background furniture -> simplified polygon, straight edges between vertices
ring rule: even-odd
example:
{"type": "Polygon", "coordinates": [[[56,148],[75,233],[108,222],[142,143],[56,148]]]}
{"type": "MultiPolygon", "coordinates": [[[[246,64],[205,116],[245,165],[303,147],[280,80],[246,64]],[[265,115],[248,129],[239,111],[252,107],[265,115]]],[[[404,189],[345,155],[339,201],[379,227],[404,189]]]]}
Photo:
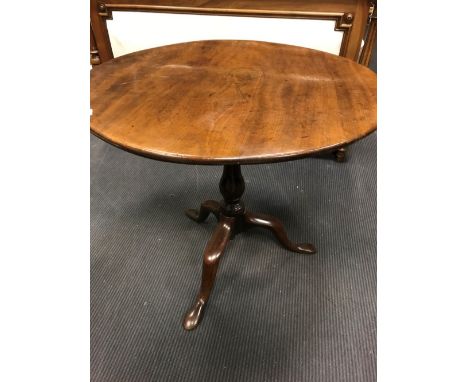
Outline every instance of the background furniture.
{"type": "MultiPolygon", "coordinates": [[[[113,58],[114,55],[107,27],[107,20],[112,20],[113,12],[145,12],[232,16],[295,19],[322,20],[334,20],[334,30],[342,32],[342,37],[339,54],[366,65],[369,61],[376,35],[375,2],[369,2],[365,0],[290,0],[286,1],[272,0],[263,1],[259,0],[248,0],[244,1],[236,0],[191,1],[185,0],[111,0],[105,1],[91,0],[90,17],[91,21],[90,44],[90,60],[92,65],[97,65],[113,58]]],[[[335,150],[336,160],[345,161],[345,147],[335,150]]]]}

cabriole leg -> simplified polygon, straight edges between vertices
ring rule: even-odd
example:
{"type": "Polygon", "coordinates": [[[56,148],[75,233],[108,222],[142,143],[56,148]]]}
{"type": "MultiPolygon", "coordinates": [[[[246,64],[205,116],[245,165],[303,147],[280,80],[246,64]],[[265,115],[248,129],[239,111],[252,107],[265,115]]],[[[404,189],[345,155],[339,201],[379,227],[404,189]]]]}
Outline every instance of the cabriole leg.
{"type": "Polygon", "coordinates": [[[268,229],[273,233],[281,244],[286,248],[291,251],[307,254],[316,254],[316,248],[312,244],[304,243],[300,244],[296,244],[290,241],[288,237],[285,229],[283,225],[279,219],[275,217],[257,213],[246,212],[244,216],[245,222],[247,226],[259,227],[268,229]]]}
{"type": "Polygon", "coordinates": [[[218,218],[218,223],[204,251],[201,287],[192,308],[186,313],[182,324],[186,330],[196,329],[200,322],[214,284],[220,259],[229,241],[235,235],[252,227],[259,227],[269,229],[284,247],[294,252],[312,254],[316,253],[315,247],[311,244],[295,244],[288,239],[284,226],[276,217],[246,211],[241,198],[245,189],[245,184],[239,165],[225,165],[219,186],[223,199],[220,203],[210,200],[203,202],[199,211],[192,209],[185,211],[188,217],[198,222],[205,221],[211,212],[218,218]]]}
{"type": "Polygon", "coordinates": [[[186,330],[191,330],[197,327],[200,322],[214,284],[220,259],[230,238],[232,227],[236,219],[222,216],[205,249],[203,262],[202,279],[200,289],[194,305],[192,307],[187,313],[184,318],[183,325],[186,330]]]}
{"type": "Polygon", "coordinates": [[[208,200],[201,203],[199,211],[192,209],[188,209],[184,212],[189,218],[197,222],[201,222],[205,221],[208,217],[210,213],[213,213],[219,221],[219,215],[221,206],[219,202],[212,200],[208,200]]]}

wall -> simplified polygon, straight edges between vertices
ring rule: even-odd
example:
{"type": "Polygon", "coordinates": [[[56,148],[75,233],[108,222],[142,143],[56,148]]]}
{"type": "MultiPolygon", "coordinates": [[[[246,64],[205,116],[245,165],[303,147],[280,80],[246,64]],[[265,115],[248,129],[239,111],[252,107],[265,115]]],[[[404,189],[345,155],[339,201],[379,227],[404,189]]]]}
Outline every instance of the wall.
{"type": "Polygon", "coordinates": [[[115,57],[135,51],[153,47],[187,41],[213,39],[245,39],[276,42],[307,47],[322,50],[338,55],[342,38],[342,32],[334,31],[335,22],[322,20],[267,18],[174,14],[134,12],[121,12],[113,11],[113,20],[108,21],[108,28],[112,46],[115,57]]]}

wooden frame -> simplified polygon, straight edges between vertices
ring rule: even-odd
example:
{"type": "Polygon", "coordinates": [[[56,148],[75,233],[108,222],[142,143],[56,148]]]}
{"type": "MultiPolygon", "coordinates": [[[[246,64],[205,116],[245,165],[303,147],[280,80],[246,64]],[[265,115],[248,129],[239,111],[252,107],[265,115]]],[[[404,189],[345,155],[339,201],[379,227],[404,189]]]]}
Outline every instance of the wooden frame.
{"type": "Polygon", "coordinates": [[[373,48],[376,42],[377,34],[377,3],[374,4],[376,5],[372,4],[369,10],[369,20],[366,34],[364,38],[364,43],[363,48],[359,57],[359,63],[365,66],[368,66],[371,58],[373,48]]]}
{"type": "Polygon", "coordinates": [[[107,28],[106,20],[112,20],[112,11],[119,11],[169,13],[173,13],[251,17],[295,18],[317,20],[335,20],[335,31],[343,31],[343,36],[339,55],[358,61],[361,53],[361,44],[366,32],[367,25],[369,18],[369,11],[373,5],[366,0],[292,0],[288,1],[274,0],[214,0],[208,1],[198,0],[192,1],[180,0],[91,0],[91,63],[95,65],[113,58],[113,54],[107,28]]]}

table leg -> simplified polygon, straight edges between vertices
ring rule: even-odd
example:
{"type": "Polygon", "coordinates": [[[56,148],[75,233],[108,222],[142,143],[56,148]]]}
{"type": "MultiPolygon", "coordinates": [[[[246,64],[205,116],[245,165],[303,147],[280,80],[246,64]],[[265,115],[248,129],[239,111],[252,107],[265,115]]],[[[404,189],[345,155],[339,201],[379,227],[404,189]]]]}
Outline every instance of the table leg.
{"type": "Polygon", "coordinates": [[[202,279],[199,292],[195,302],[191,309],[186,314],[183,323],[184,328],[187,330],[195,329],[201,320],[203,312],[208,301],[215,279],[220,258],[223,253],[230,238],[232,227],[236,219],[222,216],[214,232],[205,249],[203,262],[202,279]]]}
{"type": "Polygon", "coordinates": [[[198,222],[204,221],[210,213],[214,213],[218,219],[218,224],[205,249],[204,256],[201,286],[195,302],[184,318],[183,325],[186,330],[196,329],[200,322],[214,284],[219,261],[230,239],[251,227],[267,228],[273,233],[284,247],[295,252],[310,254],[316,253],[315,247],[311,244],[295,244],[288,239],[285,228],[278,218],[246,211],[241,198],[245,188],[244,180],[241,172],[240,165],[225,165],[219,186],[223,199],[221,203],[211,200],[202,203],[199,212],[193,209],[185,211],[188,217],[198,222]]]}
{"type": "Polygon", "coordinates": [[[346,162],[346,151],[347,151],[346,147],[342,147],[334,151],[335,158],[337,162],[346,162]]]}
{"type": "Polygon", "coordinates": [[[192,209],[188,209],[184,212],[189,218],[197,222],[202,222],[206,220],[210,213],[213,213],[219,221],[220,216],[219,215],[221,206],[219,202],[212,200],[209,200],[202,202],[199,211],[192,209]]]}
{"type": "Polygon", "coordinates": [[[316,254],[316,249],[313,245],[308,243],[296,244],[292,242],[288,239],[286,231],[283,225],[279,219],[275,217],[256,213],[246,212],[244,216],[245,222],[249,225],[255,227],[259,227],[269,229],[276,237],[281,244],[288,250],[300,253],[311,254],[316,254]]]}

